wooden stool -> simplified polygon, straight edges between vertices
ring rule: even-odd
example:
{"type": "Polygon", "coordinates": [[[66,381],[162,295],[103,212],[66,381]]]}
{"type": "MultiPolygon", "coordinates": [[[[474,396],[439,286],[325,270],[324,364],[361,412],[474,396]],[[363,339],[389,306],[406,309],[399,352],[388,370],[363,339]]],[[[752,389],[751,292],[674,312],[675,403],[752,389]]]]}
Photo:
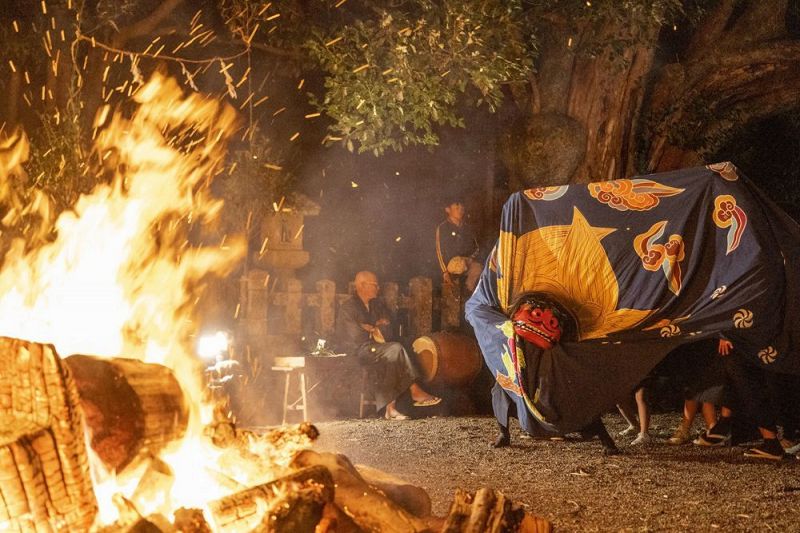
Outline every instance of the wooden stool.
{"type": "Polygon", "coordinates": [[[365,366],[361,366],[361,386],[359,410],[359,418],[364,418],[364,407],[370,405],[377,410],[373,384],[371,378],[371,371],[365,366]]]}
{"type": "Polygon", "coordinates": [[[288,411],[293,410],[302,411],[303,421],[308,420],[307,403],[307,386],[305,372],[305,357],[276,357],[272,371],[285,372],[285,377],[282,424],[286,424],[288,411]],[[297,378],[300,394],[299,398],[290,404],[289,401],[289,395],[290,383],[294,374],[297,378]]]}

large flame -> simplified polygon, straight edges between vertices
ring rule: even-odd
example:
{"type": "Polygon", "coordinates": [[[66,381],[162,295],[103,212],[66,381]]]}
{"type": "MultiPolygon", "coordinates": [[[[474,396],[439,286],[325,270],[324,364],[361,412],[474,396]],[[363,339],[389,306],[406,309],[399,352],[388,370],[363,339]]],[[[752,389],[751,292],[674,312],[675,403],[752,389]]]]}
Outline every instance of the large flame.
{"type": "MultiPolygon", "coordinates": [[[[0,273],[0,335],[53,344],[62,357],[73,353],[133,357],[173,368],[196,411],[202,402],[202,375],[187,343],[193,331],[190,310],[198,295],[197,288],[206,274],[228,274],[244,252],[243,242],[230,242],[225,246],[190,246],[187,234],[189,224],[211,221],[222,205],[208,195],[208,183],[224,167],[225,143],[237,125],[234,110],[197,94],[185,95],[173,80],[156,75],[135,93],[136,109],[128,116],[121,112],[100,114],[93,156],[101,162],[102,183],[57,219],[54,226],[38,233],[56,236],[44,245],[32,246],[31,231],[9,244],[0,273]]],[[[198,440],[200,416],[194,411],[191,426],[182,448],[162,458],[170,463],[176,478],[169,504],[174,509],[182,505],[196,507],[226,492],[215,480],[200,479],[207,469],[211,479],[221,452],[198,440]],[[197,488],[213,489],[198,495],[197,488]]],[[[25,178],[20,166],[26,160],[28,148],[24,137],[18,136],[0,147],[0,200],[11,205],[4,223],[25,214],[47,224],[47,201],[41,194],[34,205],[22,206],[11,193],[13,180],[25,178]]],[[[127,480],[109,478],[95,483],[104,520],[114,520],[103,495],[119,492],[129,495],[136,479],[126,488],[120,484],[127,480]]],[[[241,471],[238,482],[253,483],[252,474],[264,476],[264,469],[248,465],[234,468],[228,463],[227,471],[241,471]]],[[[164,502],[153,502],[153,508],[164,512],[164,502]]]]}

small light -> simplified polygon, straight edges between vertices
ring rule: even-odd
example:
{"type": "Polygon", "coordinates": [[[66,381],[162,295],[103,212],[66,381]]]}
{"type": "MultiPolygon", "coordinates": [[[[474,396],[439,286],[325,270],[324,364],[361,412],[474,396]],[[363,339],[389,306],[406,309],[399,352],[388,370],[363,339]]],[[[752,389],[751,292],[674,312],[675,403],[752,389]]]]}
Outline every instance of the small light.
{"type": "Polygon", "coordinates": [[[222,331],[218,331],[215,333],[201,336],[198,340],[197,349],[197,353],[201,358],[210,360],[218,358],[228,350],[229,342],[228,335],[222,331]]]}

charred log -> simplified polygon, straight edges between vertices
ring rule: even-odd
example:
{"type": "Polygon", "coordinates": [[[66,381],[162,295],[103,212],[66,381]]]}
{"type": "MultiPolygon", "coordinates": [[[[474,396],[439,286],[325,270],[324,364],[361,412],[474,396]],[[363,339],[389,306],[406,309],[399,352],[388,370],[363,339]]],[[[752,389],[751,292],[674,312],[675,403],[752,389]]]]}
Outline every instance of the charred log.
{"type": "Polygon", "coordinates": [[[475,533],[479,532],[496,533],[548,533],[552,530],[551,523],[541,518],[528,514],[522,509],[513,505],[511,501],[498,491],[487,488],[483,488],[472,494],[461,489],[457,489],[449,514],[442,529],[442,533],[475,533]]]}
{"type": "Polygon", "coordinates": [[[341,509],[362,529],[366,531],[399,532],[419,532],[431,530],[426,522],[408,513],[384,494],[368,484],[345,456],[328,453],[319,453],[306,449],[296,457],[294,463],[295,467],[314,466],[322,466],[330,471],[336,484],[335,503],[341,509]]]}
{"type": "Polygon", "coordinates": [[[322,518],[324,506],[334,500],[334,482],[329,471],[321,466],[312,466],[275,480],[225,497],[209,504],[209,508],[216,526],[222,530],[266,530],[280,532],[313,531],[322,518]]]}
{"type": "Polygon", "coordinates": [[[108,468],[119,471],[126,468],[143,450],[155,455],[168,444],[183,437],[188,423],[188,407],[179,383],[169,369],[161,365],[149,364],[134,359],[112,358],[106,359],[82,355],[73,355],[64,360],[74,376],[90,435],[91,446],[108,468]]]}

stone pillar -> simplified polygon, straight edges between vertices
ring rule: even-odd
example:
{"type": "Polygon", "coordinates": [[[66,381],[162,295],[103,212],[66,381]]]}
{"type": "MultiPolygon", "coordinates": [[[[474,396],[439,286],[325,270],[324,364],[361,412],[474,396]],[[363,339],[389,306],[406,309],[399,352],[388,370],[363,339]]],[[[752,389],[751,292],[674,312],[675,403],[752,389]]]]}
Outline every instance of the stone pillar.
{"type": "Polygon", "coordinates": [[[432,279],[418,276],[411,279],[409,283],[409,312],[411,335],[412,339],[430,333],[432,329],[432,279]]]}
{"type": "Polygon", "coordinates": [[[269,272],[253,269],[240,279],[240,296],[241,300],[240,323],[243,327],[246,345],[250,346],[250,351],[256,351],[265,345],[267,334],[267,324],[269,304],[268,300],[269,294],[268,290],[269,272]]]}
{"type": "Polygon", "coordinates": [[[319,280],[316,284],[319,299],[318,318],[318,323],[320,334],[327,339],[333,334],[335,326],[336,298],[336,286],[334,282],[330,280],[319,280]]]}

